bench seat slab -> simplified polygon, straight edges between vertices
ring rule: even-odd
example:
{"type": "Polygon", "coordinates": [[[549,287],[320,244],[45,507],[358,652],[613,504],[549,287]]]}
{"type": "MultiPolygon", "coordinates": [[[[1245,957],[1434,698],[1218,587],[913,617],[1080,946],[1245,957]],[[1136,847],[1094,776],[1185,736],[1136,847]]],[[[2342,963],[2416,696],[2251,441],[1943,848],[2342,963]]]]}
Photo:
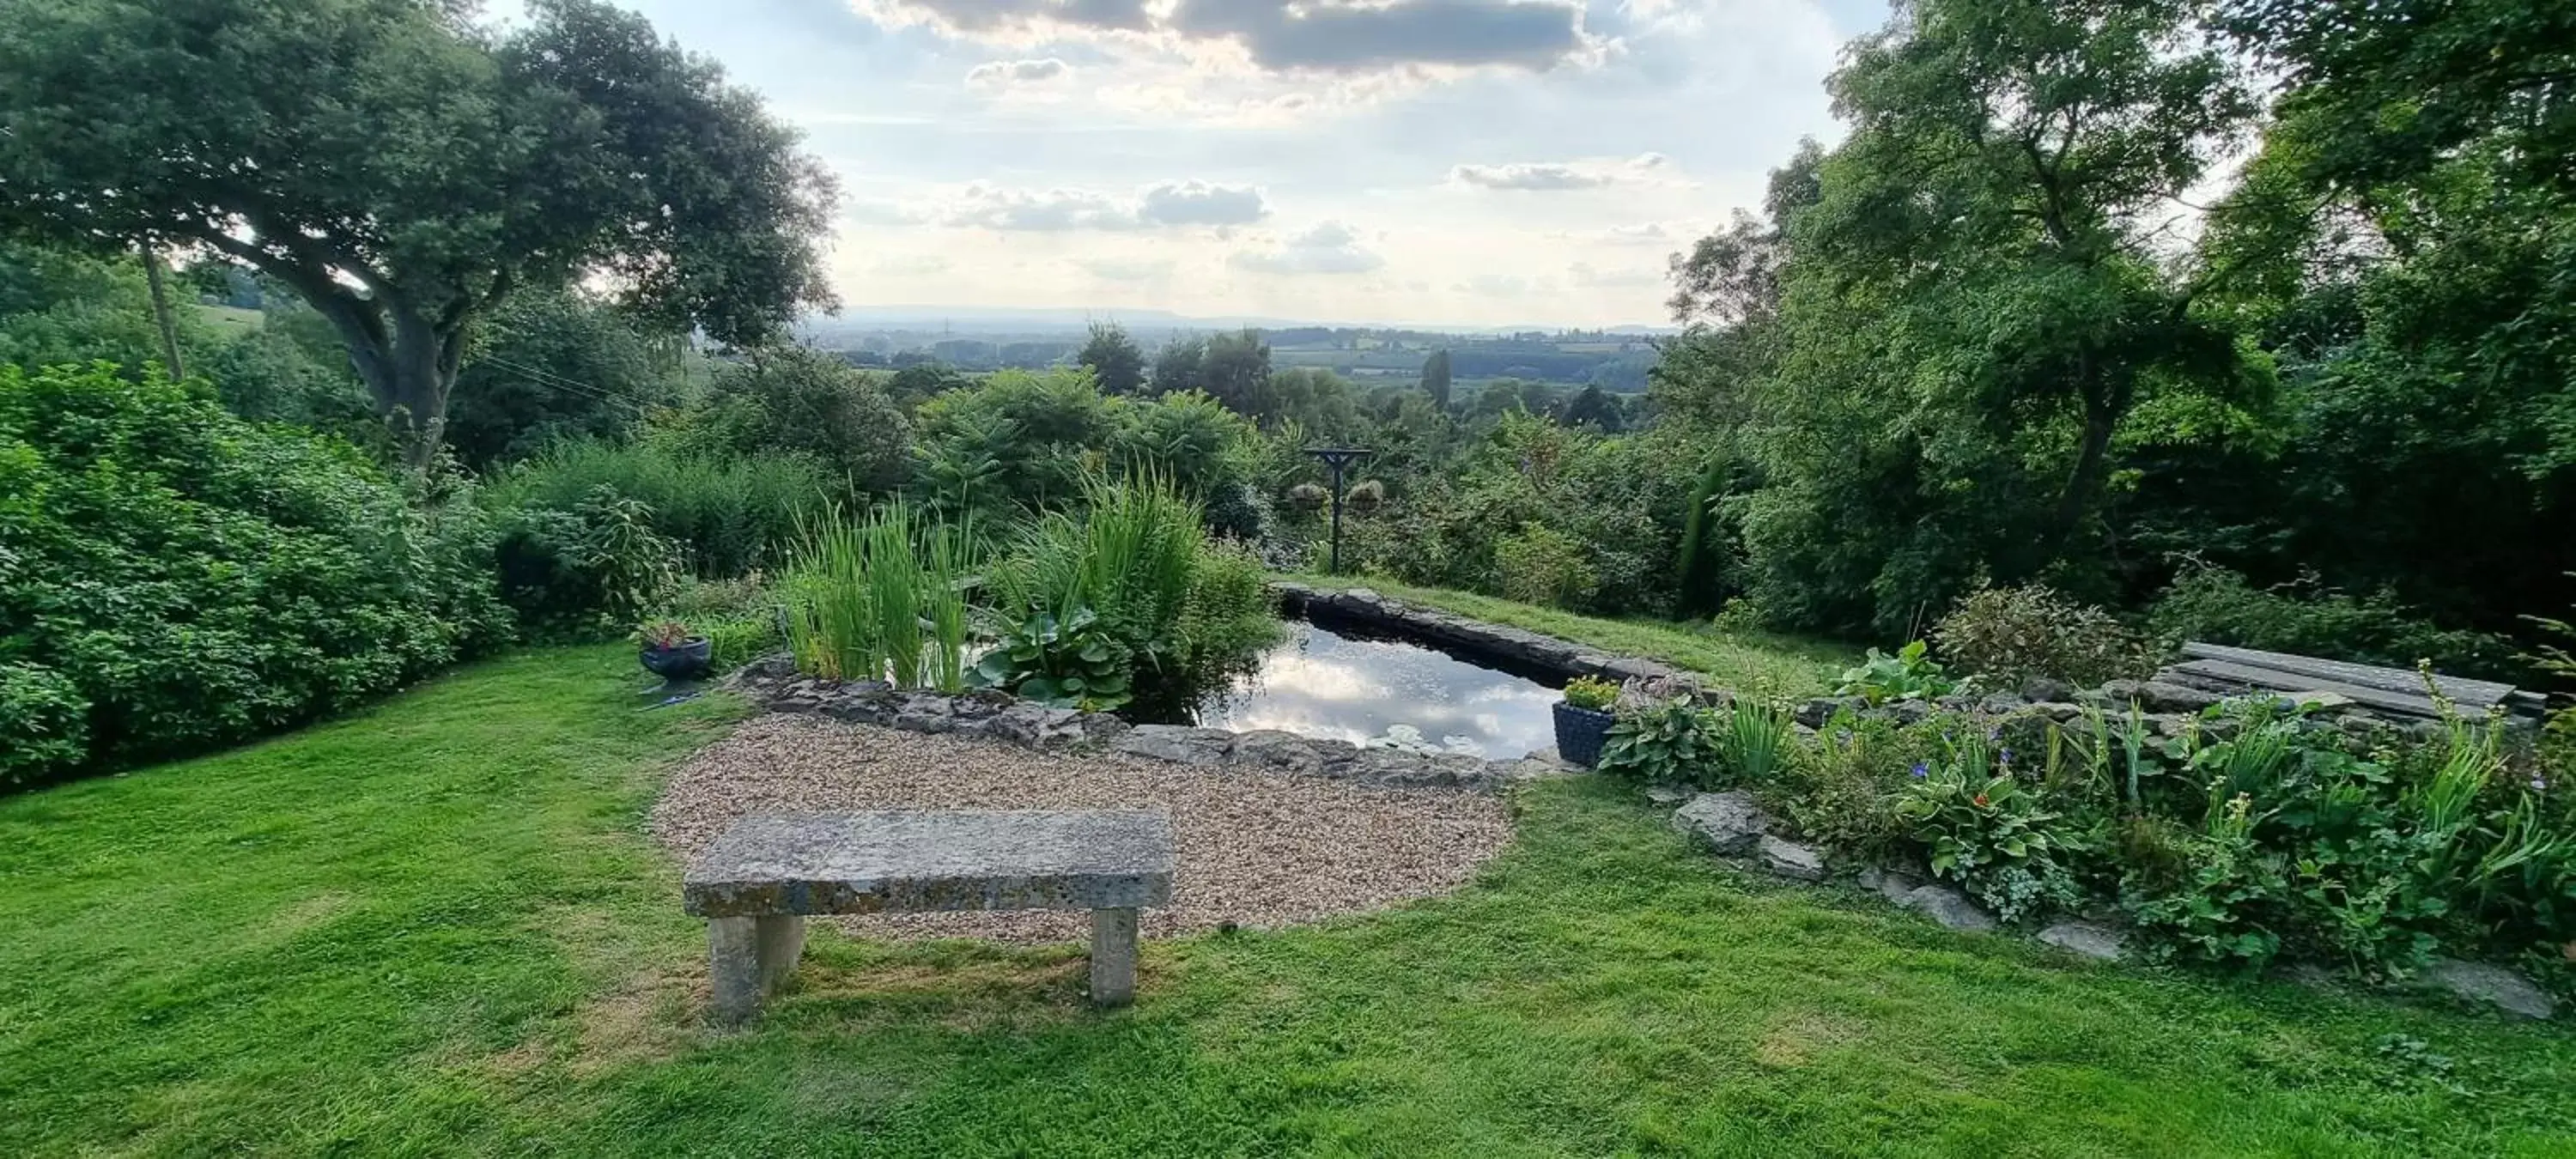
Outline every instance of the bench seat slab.
{"type": "Polygon", "coordinates": [[[740,819],[690,865],[684,878],[684,906],[690,914],[711,918],[761,916],[1018,909],[1130,909],[1167,904],[1171,889],[1172,841],[1168,818],[1160,812],[1084,811],[892,811],[758,815],[740,819]]]}

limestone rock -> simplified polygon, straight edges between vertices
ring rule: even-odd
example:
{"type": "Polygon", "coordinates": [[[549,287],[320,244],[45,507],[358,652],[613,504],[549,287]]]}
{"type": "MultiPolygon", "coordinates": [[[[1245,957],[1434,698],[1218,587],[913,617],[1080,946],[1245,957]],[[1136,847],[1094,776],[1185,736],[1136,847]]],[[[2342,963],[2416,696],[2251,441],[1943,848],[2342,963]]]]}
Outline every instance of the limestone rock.
{"type": "Polygon", "coordinates": [[[2120,961],[2126,956],[2125,935],[2119,931],[2087,922],[2068,921],[2053,924],[2039,932],[2038,939],[2042,942],[2081,956],[2102,961],[2120,961]]]}
{"type": "Polygon", "coordinates": [[[1874,890],[1890,902],[1901,906],[1905,905],[1908,895],[1925,884],[1919,877],[1904,871],[1875,866],[1863,868],[1858,877],[1858,883],[1864,888],[1874,890]]]}
{"type": "Polygon", "coordinates": [[[2124,708],[2133,702],[2148,713],[2196,713],[2217,703],[2222,699],[2218,694],[2160,679],[2145,681],[2111,681],[2099,691],[2114,707],[2124,708]]]}
{"type": "Polygon", "coordinates": [[[1224,763],[1299,774],[1315,774],[1322,770],[1325,760],[1306,737],[1280,730],[1256,730],[1236,735],[1230,750],[1225,756],[1224,763]]]}
{"type": "Polygon", "coordinates": [[[1927,884],[1908,892],[1899,904],[1905,908],[1922,912],[1946,928],[1957,931],[1977,933],[1991,932],[1999,928],[1996,919],[1956,889],[1945,885],[1927,884]]]}
{"type": "Polygon", "coordinates": [[[1644,787],[1644,795],[1649,802],[1661,806],[1676,806],[1690,799],[1697,791],[1685,785],[1673,784],[1654,784],[1644,787]]]}
{"type": "Polygon", "coordinates": [[[1119,751],[1191,765],[1215,765],[1224,761],[1233,744],[1234,734],[1225,731],[1172,725],[1139,725],[1114,741],[1114,747],[1119,751]]]}
{"type": "Polygon", "coordinates": [[[1759,863],[1764,870],[1778,876],[1807,881],[1821,881],[1826,875],[1826,863],[1821,852],[1812,847],[1765,835],[1758,843],[1759,863]]]}
{"type": "Polygon", "coordinates": [[[2555,1004],[2551,997],[2518,972],[2496,965],[2449,959],[2436,959],[2419,974],[2422,981],[2465,999],[2490,1003],[2510,1013],[2527,1018],[2545,1020],[2554,1016],[2555,1004]]]}
{"type": "Polygon", "coordinates": [[[1678,809],[1671,820],[1674,827],[1706,844],[1720,857],[1745,857],[1755,852],[1771,821],[1748,792],[1732,789],[1726,792],[1698,794],[1678,809]]]}

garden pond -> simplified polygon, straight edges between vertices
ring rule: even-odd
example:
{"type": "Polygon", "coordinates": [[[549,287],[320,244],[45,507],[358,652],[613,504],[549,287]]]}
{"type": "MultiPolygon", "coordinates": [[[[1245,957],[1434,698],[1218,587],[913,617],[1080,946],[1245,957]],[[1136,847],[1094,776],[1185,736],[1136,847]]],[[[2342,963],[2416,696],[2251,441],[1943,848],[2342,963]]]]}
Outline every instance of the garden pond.
{"type": "Polygon", "coordinates": [[[1370,631],[1346,619],[1318,614],[1312,619],[1286,619],[1281,641],[1223,675],[1131,707],[1127,715],[1139,721],[1190,724],[1239,732],[1270,729],[1364,745],[1385,745],[1469,754],[1491,759],[1513,759],[1554,744],[1551,705],[1562,696],[1549,677],[1370,631]]]}

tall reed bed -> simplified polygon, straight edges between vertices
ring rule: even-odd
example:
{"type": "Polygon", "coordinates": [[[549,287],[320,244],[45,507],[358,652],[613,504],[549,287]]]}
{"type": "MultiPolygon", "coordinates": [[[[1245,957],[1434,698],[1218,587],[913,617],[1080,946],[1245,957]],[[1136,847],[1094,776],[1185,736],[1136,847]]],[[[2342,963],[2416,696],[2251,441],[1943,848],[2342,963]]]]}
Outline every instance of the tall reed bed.
{"type": "Polygon", "coordinates": [[[1140,655],[1157,664],[1179,651],[1177,633],[1207,541],[1199,504],[1181,495],[1167,479],[1147,475],[1116,483],[1094,475],[1083,483],[1083,503],[1077,511],[1042,514],[1011,540],[1008,559],[993,570],[996,598],[1004,615],[1015,618],[1042,611],[1064,621],[1083,608],[1140,655]]]}
{"type": "Polygon", "coordinates": [[[652,445],[583,439],[561,442],[494,478],[486,489],[486,499],[497,507],[572,511],[601,485],[650,508],[653,531],[688,544],[694,569],[707,577],[732,577],[770,565],[796,541],[801,524],[813,518],[824,499],[844,489],[811,459],[791,454],[765,453],[724,460],[688,455],[652,445]]]}
{"type": "Polygon", "coordinates": [[[884,503],[854,520],[835,507],[808,529],[803,548],[787,578],[790,645],[800,670],[834,680],[882,679],[903,687],[927,687],[952,692],[964,690],[968,633],[967,592],[974,582],[972,528],[941,523],[898,499],[884,503]]]}

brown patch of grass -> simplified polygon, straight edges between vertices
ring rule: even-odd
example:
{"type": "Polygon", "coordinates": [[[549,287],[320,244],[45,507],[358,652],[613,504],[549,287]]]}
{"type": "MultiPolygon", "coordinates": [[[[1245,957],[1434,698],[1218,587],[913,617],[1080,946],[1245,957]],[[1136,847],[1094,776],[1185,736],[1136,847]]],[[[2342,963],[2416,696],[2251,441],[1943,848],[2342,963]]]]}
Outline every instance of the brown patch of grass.
{"type": "Polygon", "coordinates": [[[1766,1067],[1796,1068],[1807,1065],[1819,1051],[1849,1044],[1862,1037],[1863,1028],[1848,1019],[1801,1009],[1775,1019],[1755,1048],[1754,1059],[1766,1067]]]}

